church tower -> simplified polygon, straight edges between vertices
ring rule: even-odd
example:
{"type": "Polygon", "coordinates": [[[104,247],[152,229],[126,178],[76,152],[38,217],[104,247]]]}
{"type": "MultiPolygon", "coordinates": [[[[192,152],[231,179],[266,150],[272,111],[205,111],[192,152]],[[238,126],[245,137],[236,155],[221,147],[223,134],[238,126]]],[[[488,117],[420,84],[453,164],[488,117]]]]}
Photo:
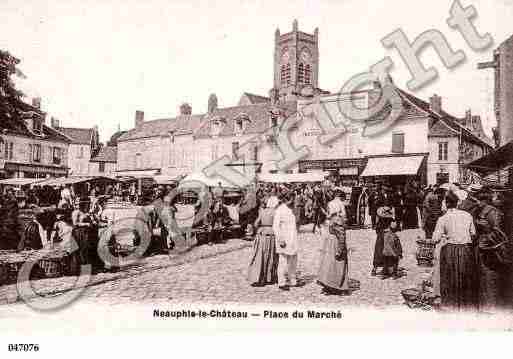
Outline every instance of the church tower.
{"type": "Polygon", "coordinates": [[[296,99],[298,95],[305,93],[311,93],[318,88],[319,58],[318,33],[317,27],[312,35],[298,30],[298,22],[294,19],[292,32],[281,35],[278,28],[275,33],[274,66],[274,87],[272,91],[279,101],[287,101],[296,99]]]}

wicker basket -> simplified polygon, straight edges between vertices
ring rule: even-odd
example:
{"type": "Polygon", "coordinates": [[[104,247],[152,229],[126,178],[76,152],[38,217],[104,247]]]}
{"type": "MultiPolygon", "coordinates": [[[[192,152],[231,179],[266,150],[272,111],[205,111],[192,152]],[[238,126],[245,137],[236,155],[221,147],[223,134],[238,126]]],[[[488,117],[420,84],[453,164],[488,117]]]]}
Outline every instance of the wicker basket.
{"type": "Polygon", "coordinates": [[[419,266],[427,266],[429,267],[433,266],[434,255],[437,242],[429,240],[420,239],[416,241],[418,246],[416,256],[417,262],[419,266]]]}
{"type": "Polygon", "coordinates": [[[41,271],[41,275],[45,278],[54,278],[59,277],[63,275],[63,258],[47,258],[39,260],[38,264],[41,271]]]}

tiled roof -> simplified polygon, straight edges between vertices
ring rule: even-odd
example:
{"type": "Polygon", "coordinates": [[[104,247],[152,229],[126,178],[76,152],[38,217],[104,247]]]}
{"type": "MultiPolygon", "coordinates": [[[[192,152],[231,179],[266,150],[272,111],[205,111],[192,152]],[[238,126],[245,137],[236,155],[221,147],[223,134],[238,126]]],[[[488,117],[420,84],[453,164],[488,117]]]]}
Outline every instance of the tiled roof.
{"type": "MultiPolygon", "coordinates": [[[[224,119],[225,123],[219,135],[220,136],[233,136],[235,133],[235,121],[239,116],[243,114],[248,116],[249,120],[244,130],[244,134],[254,134],[263,133],[270,127],[270,111],[276,107],[268,103],[260,103],[257,104],[224,108],[219,108],[207,116],[203,122],[203,125],[195,133],[195,137],[199,138],[210,136],[212,128],[213,122],[212,120],[217,118],[224,119]]],[[[285,116],[289,116],[295,113],[297,109],[297,102],[288,102],[279,106],[285,114],[285,116]]]]}
{"type": "Polygon", "coordinates": [[[440,121],[455,133],[459,135],[460,134],[468,140],[473,142],[491,147],[490,144],[472,133],[471,131],[460,124],[459,119],[442,110],[440,114],[437,113],[431,110],[429,103],[418,98],[398,88],[397,89],[401,95],[430,116],[434,120],[429,123],[429,135],[436,136],[437,132],[442,130],[442,126],[436,125],[438,121],[440,121]]]}
{"type": "Polygon", "coordinates": [[[71,139],[73,144],[90,144],[91,142],[94,131],[94,128],[74,128],[62,127],[58,127],[55,129],[65,135],[71,139]]]}
{"type": "Polygon", "coordinates": [[[117,162],[117,147],[115,146],[102,146],[100,150],[97,155],[93,157],[90,161],[93,162],[117,162]]]}
{"type": "Polygon", "coordinates": [[[64,135],[60,132],[49,126],[43,125],[43,133],[45,137],[45,139],[50,140],[61,141],[70,143],[71,142],[70,138],[64,135]]]}
{"type": "MultiPolygon", "coordinates": [[[[215,109],[212,113],[187,116],[188,115],[181,115],[175,118],[159,119],[145,122],[138,128],[131,129],[121,136],[118,141],[125,141],[148,137],[154,137],[164,135],[172,131],[179,135],[188,133],[193,134],[197,137],[208,137],[211,133],[212,119],[217,118],[221,118],[225,120],[226,124],[219,136],[230,136],[234,134],[235,126],[235,119],[242,114],[248,115],[249,121],[244,133],[263,133],[269,126],[270,111],[273,106],[269,103],[262,102],[257,104],[220,108],[215,109]]],[[[296,102],[290,102],[283,105],[286,114],[289,115],[296,111],[296,102]]]]}
{"type": "Polygon", "coordinates": [[[181,115],[175,118],[168,118],[149,121],[144,122],[140,127],[131,129],[119,137],[117,141],[123,141],[136,139],[140,138],[161,136],[173,131],[177,134],[192,133],[200,127],[203,115],[181,115]]]}
{"type": "MultiPolygon", "coordinates": [[[[35,134],[28,129],[24,120],[20,119],[10,118],[5,115],[0,118],[0,130],[7,130],[9,133],[26,137],[35,138],[45,140],[64,142],[70,142],[70,139],[66,136],[52,128],[43,124],[42,128],[43,136],[39,136],[35,134]]],[[[39,114],[43,119],[46,114],[37,108],[20,100],[19,101],[19,106],[21,111],[25,111],[27,112],[31,111],[39,114]]]]}
{"type": "Polygon", "coordinates": [[[243,95],[244,97],[245,95],[251,104],[255,104],[267,102],[270,102],[270,98],[268,97],[263,96],[249,93],[248,92],[244,92],[243,95]]]}

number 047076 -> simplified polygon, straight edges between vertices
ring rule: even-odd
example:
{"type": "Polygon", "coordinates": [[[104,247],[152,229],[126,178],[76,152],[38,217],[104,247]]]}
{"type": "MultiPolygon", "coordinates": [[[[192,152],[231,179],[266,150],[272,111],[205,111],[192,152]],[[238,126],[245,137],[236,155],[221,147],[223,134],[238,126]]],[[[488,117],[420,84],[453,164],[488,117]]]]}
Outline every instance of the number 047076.
{"type": "Polygon", "coordinates": [[[11,352],[38,352],[40,348],[39,349],[39,344],[8,344],[8,351],[11,352]]]}

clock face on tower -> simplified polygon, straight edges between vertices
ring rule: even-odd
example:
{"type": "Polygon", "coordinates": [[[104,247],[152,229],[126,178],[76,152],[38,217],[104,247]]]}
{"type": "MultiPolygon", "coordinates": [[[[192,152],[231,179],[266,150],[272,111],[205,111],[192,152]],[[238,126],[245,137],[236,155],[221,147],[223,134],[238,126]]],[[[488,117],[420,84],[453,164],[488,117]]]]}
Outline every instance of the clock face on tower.
{"type": "Polygon", "coordinates": [[[302,50],[301,56],[301,60],[308,63],[310,62],[311,57],[308,51],[304,50],[303,52],[302,50]]]}

